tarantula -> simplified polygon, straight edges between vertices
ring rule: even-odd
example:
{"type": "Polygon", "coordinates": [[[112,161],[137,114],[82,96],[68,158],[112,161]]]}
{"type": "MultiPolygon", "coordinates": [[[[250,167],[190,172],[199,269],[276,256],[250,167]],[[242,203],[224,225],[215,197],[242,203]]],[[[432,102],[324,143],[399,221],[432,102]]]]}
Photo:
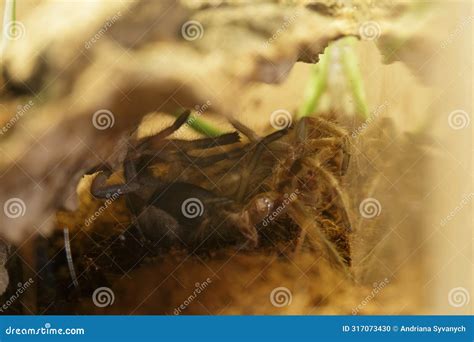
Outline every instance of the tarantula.
{"type": "Polygon", "coordinates": [[[322,118],[302,118],[295,125],[261,137],[240,122],[231,119],[231,123],[238,132],[224,134],[215,138],[204,138],[190,141],[168,138],[188,121],[190,112],[185,110],[171,126],[152,136],[140,139],[132,138],[123,163],[125,183],[108,185],[107,181],[113,170],[107,165],[100,165],[87,174],[97,173],[91,185],[91,192],[94,197],[103,199],[113,196],[124,196],[134,224],[138,228],[143,239],[164,246],[181,245],[191,250],[221,246],[238,246],[254,248],[265,243],[274,244],[276,239],[271,236],[288,236],[287,231],[297,226],[296,248],[300,248],[306,236],[320,245],[320,249],[332,260],[341,265],[351,264],[348,237],[350,225],[346,195],[342,189],[341,182],[349,163],[348,139],[346,133],[335,124],[322,118]],[[250,141],[242,144],[239,132],[250,141]],[[217,148],[220,152],[210,153],[217,148]]]}

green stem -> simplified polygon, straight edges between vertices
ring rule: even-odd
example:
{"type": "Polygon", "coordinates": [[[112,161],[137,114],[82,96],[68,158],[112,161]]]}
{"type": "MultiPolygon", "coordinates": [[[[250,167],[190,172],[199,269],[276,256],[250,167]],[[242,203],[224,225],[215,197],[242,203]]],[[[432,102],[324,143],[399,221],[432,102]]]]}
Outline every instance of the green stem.
{"type": "Polygon", "coordinates": [[[12,22],[15,23],[16,21],[16,0],[12,0],[12,22]]]}
{"type": "MultiPolygon", "coordinates": [[[[191,115],[188,120],[187,123],[191,128],[197,132],[202,134],[208,137],[217,137],[225,133],[223,133],[223,132],[207,121],[202,119],[194,114],[191,114],[191,115]]],[[[173,115],[177,116],[183,112],[181,111],[178,112],[173,115]]]]}
{"type": "Polygon", "coordinates": [[[343,47],[342,52],[342,62],[346,77],[347,77],[350,84],[350,88],[354,99],[356,104],[356,112],[360,115],[362,119],[366,120],[369,116],[369,111],[366,98],[365,90],[361,73],[358,65],[358,61],[353,49],[353,45],[354,39],[348,38],[345,40],[348,44],[343,47]]]}
{"type": "Polygon", "coordinates": [[[305,92],[303,103],[298,112],[297,117],[299,118],[307,116],[314,114],[319,104],[320,99],[325,90],[326,91],[329,66],[330,54],[330,47],[328,47],[325,52],[325,53],[321,55],[318,64],[313,65],[309,81],[306,87],[305,92]]]}

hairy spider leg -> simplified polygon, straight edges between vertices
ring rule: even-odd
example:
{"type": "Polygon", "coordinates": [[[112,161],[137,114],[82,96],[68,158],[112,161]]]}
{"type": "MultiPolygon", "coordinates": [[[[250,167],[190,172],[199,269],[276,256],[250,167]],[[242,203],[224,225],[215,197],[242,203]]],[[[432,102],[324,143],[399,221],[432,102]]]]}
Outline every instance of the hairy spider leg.
{"type": "Polygon", "coordinates": [[[254,131],[250,128],[236,119],[234,118],[229,118],[229,121],[235,129],[236,129],[249,139],[249,141],[254,142],[255,142],[259,141],[261,137],[254,131]]]}
{"type": "Polygon", "coordinates": [[[139,149],[144,146],[151,145],[155,143],[163,140],[178,130],[188,121],[191,111],[186,109],[182,114],[179,115],[172,125],[166,128],[154,135],[147,137],[139,139],[136,143],[136,148],[139,149]]]}
{"type": "Polygon", "coordinates": [[[340,169],[341,171],[341,175],[345,175],[349,166],[350,159],[351,157],[349,136],[345,130],[331,122],[323,118],[318,116],[318,117],[313,118],[317,124],[317,129],[324,134],[339,137],[342,141],[342,151],[343,155],[341,161],[340,169]]]}
{"type": "Polygon", "coordinates": [[[252,144],[254,147],[254,151],[249,163],[247,167],[244,168],[240,179],[240,185],[236,197],[238,202],[242,202],[249,186],[250,181],[250,177],[256,168],[261,157],[262,152],[266,147],[266,145],[278,140],[284,136],[288,133],[289,129],[280,130],[272,133],[259,140],[256,144],[252,144]]]}
{"type": "MultiPolygon", "coordinates": [[[[349,201],[346,194],[342,189],[337,178],[323,166],[325,162],[334,156],[332,151],[326,149],[322,151],[323,148],[329,147],[333,144],[342,146],[344,150],[345,141],[340,141],[340,139],[344,139],[347,135],[344,131],[330,122],[318,117],[316,118],[304,118],[298,122],[297,129],[297,138],[300,143],[306,143],[308,146],[311,152],[321,151],[317,156],[318,160],[317,161],[313,160],[315,158],[305,158],[301,160],[302,163],[311,169],[316,170],[325,181],[331,185],[335,192],[342,206],[344,215],[344,225],[346,230],[351,231],[351,225],[348,211],[349,205],[349,201]],[[329,134],[335,135],[340,138],[325,138],[313,139],[309,138],[309,127],[308,122],[311,120],[315,120],[320,128],[329,134]]],[[[343,162],[349,162],[343,160],[343,162]]]]}
{"type": "Polygon", "coordinates": [[[113,172],[108,166],[102,165],[102,169],[97,168],[95,172],[91,172],[95,170],[93,169],[86,174],[98,172],[91,185],[91,194],[95,197],[101,199],[105,199],[110,198],[116,196],[120,196],[127,193],[134,191],[138,188],[136,184],[120,184],[106,185],[107,180],[113,172]]]}
{"type": "MultiPolygon", "coordinates": [[[[124,162],[124,166],[125,184],[106,185],[107,180],[113,172],[111,168],[108,164],[101,164],[89,170],[86,174],[99,173],[94,179],[91,186],[91,192],[94,197],[104,199],[115,195],[119,196],[123,194],[135,191],[139,188],[138,172],[133,161],[133,155],[137,152],[129,150],[124,162]]],[[[178,117],[172,125],[153,136],[138,140],[133,150],[139,150],[147,146],[155,141],[159,141],[164,139],[173,133],[186,123],[190,115],[190,111],[186,110],[178,117]]]]}
{"type": "MultiPolygon", "coordinates": [[[[94,179],[91,186],[91,192],[93,196],[101,199],[108,198],[114,195],[120,195],[138,190],[138,180],[135,182],[138,173],[132,159],[133,152],[129,150],[125,161],[124,162],[125,184],[107,185],[105,184],[112,173],[112,171],[108,165],[103,164],[89,171],[89,173],[100,172],[94,179]]],[[[135,144],[134,149],[139,150],[147,146],[155,141],[159,141],[164,139],[173,133],[186,123],[191,112],[187,109],[177,118],[173,124],[155,135],[138,140],[135,144]]]]}

